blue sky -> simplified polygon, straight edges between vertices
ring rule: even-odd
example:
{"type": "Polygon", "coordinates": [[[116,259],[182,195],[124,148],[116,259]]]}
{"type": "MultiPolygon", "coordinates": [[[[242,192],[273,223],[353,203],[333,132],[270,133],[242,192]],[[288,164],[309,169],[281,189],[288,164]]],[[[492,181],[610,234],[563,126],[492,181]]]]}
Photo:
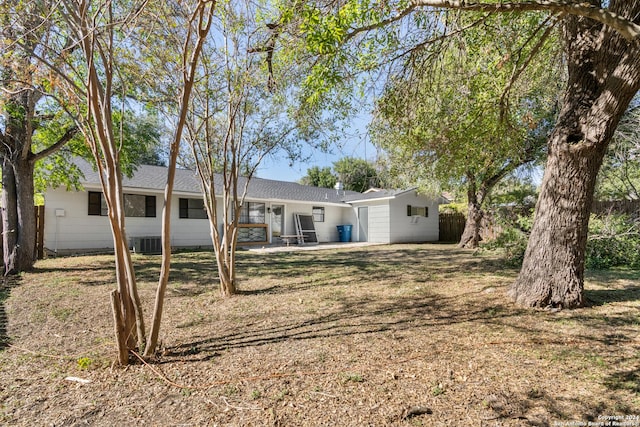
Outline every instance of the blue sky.
{"type": "Polygon", "coordinates": [[[351,129],[345,133],[344,138],[340,141],[339,146],[335,146],[331,147],[331,152],[327,153],[317,150],[313,150],[309,149],[306,154],[311,158],[306,162],[297,162],[292,166],[289,165],[289,160],[284,158],[280,159],[274,159],[268,158],[264,159],[258,170],[256,177],[291,182],[299,181],[306,174],[308,169],[314,166],[323,167],[332,167],[333,163],[338,160],[345,157],[355,157],[373,161],[376,157],[376,149],[370,141],[366,133],[366,129],[369,119],[369,114],[362,114],[352,121],[351,129]]]}

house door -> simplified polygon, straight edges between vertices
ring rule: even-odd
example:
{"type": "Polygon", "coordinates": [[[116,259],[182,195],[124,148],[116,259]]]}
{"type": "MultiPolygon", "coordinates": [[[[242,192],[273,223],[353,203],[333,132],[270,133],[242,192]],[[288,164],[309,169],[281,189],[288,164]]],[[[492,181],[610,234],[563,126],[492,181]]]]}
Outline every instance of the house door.
{"type": "Polygon", "coordinates": [[[271,231],[272,243],[274,238],[279,238],[284,232],[284,205],[271,205],[271,231]]]}
{"type": "Polygon", "coordinates": [[[359,207],[358,210],[358,242],[368,242],[368,207],[359,207]]]}

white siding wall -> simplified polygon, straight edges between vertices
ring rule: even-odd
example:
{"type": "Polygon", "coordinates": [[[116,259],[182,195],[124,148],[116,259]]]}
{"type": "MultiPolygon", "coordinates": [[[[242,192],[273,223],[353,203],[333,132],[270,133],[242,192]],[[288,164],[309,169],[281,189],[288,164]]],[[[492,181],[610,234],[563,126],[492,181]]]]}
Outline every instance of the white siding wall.
{"type": "MultiPolygon", "coordinates": [[[[45,203],[45,225],[44,244],[47,249],[52,250],[100,249],[113,248],[113,242],[109,222],[107,216],[100,216],[88,215],[88,192],[68,192],[60,188],[47,191],[45,203]],[[64,209],[64,217],[56,217],[57,209],[64,209]]],[[[171,245],[176,246],[211,246],[208,219],[185,219],[179,218],[179,196],[173,196],[172,217],[171,245]]],[[[125,191],[129,194],[156,195],[156,217],[127,217],[125,221],[128,237],[161,236],[162,195],[142,192],[125,191]]]]}
{"type": "MultiPolygon", "coordinates": [[[[352,210],[349,205],[344,207],[336,206],[325,206],[325,222],[315,222],[314,225],[316,229],[317,237],[319,242],[334,242],[339,240],[338,234],[336,226],[350,223],[355,225],[355,221],[352,217],[352,210]]],[[[295,234],[296,230],[294,220],[294,214],[299,213],[311,215],[313,206],[322,206],[319,204],[297,203],[285,203],[285,229],[282,234],[295,234]]],[[[272,204],[281,204],[275,202],[272,204]]]]}
{"type": "Polygon", "coordinates": [[[382,200],[380,201],[373,201],[357,206],[368,206],[368,241],[374,243],[390,243],[390,227],[389,206],[387,200],[382,200]]]}
{"type": "Polygon", "coordinates": [[[88,216],[88,192],[68,192],[61,188],[47,191],[45,201],[45,222],[44,245],[48,250],[85,249],[94,249],[113,248],[112,236],[107,216],[88,216]],[[64,210],[64,216],[56,217],[56,210],[64,210]]]}
{"type": "Polygon", "coordinates": [[[437,202],[423,196],[416,196],[416,193],[411,192],[402,195],[391,201],[390,210],[391,224],[390,243],[411,242],[437,241],[439,237],[438,206],[437,202]],[[428,217],[411,216],[407,216],[407,205],[428,207],[428,217]]]}
{"type": "Polygon", "coordinates": [[[368,241],[372,243],[392,243],[438,241],[438,202],[422,196],[416,196],[415,190],[391,199],[373,200],[354,203],[352,214],[356,215],[358,207],[368,207],[368,241]],[[429,217],[415,217],[407,216],[407,205],[429,207],[429,217]]]}
{"type": "MultiPolygon", "coordinates": [[[[69,192],[60,188],[47,190],[45,204],[45,225],[44,244],[47,249],[63,251],[113,249],[113,242],[108,217],[88,215],[88,192],[69,192]],[[56,217],[55,212],[59,209],[64,210],[64,217],[56,217]]],[[[179,218],[179,198],[197,198],[197,195],[183,196],[173,196],[172,207],[171,245],[177,247],[200,246],[211,246],[209,223],[208,219],[197,219],[179,218]]],[[[315,223],[319,242],[339,241],[336,225],[349,224],[356,225],[355,213],[348,205],[343,206],[325,206],[325,221],[315,223]]],[[[156,195],[156,218],[126,217],[126,225],[129,238],[138,237],[161,236],[162,195],[158,193],[125,191],[130,194],[156,195]]],[[[312,214],[312,206],[319,206],[319,204],[273,202],[273,204],[285,204],[285,227],[284,234],[295,234],[293,214],[298,213],[312,214]]],[[[272,203],[265,203],[268,208],[272,203]]]]}
{"type": "MultiPolygon", "coordinates": [[[[179,195],[172,197],[171,230],[171,245],[177,247],[211,247],[212,243],[210,235],[209,219],[180,218],[179,205],[179,198],[198,199],[202,197],[195,195],[179,195]]],[[[162,205],[164,196],[160,195],[157,200],[158,218],[159,221],[158,230],[155,236],[161,236],[161,225],[162,205]]]]}
{"type": "MultiPolygon", "coordinates": [[[[332,205],[325,206],[325,221],[315,223],[319,242],[334,242],[339,240],[336,225],[352,224],[352,241],[357,241],[357,206],[368,206],[368,241],[374,243],[388,243],[434,241],[438,240],[438,205],[436,201],[409,192],[389,200],[374,200],[343,207],[332,205]],[[415,217],[407,216],[407,205],[429,207],[429,217],[415,217]]],[[[47,249],[64,251],[113,248],[112,236],[107,217],[88,215],[88,192],[68,192],[63,189],[54,189],[46,192],[45,209],[45,227],[44,244],[47,249]],[[64,210],[64,216],[57,217],[55,212],[60,209],[64,210]]],[[[209,224],[207,219],[187,219],[179,218],[179,197],[188,197],[177,195],[173,198],[171,242],[172,246],[182,247],[191,246],[211,246],[209,224]]],[[[127,233],[130,238],[137,237],[161,236],[162,194],[156,193],[156,218],[126,218],[127,233]]],[[[293,213],[311,214],[313,206],[318,206],[322,204],[273,202],[284,205],[285,227],[282,234],[295,234],[293,213]]],[[[151,193],[125,191],[131,194],[154,195],[151,193]]],[[[268,208],[273,203],[264,203],[268,208]]],[[[190,198],[198,197],[192,194],[190,198]]]]}

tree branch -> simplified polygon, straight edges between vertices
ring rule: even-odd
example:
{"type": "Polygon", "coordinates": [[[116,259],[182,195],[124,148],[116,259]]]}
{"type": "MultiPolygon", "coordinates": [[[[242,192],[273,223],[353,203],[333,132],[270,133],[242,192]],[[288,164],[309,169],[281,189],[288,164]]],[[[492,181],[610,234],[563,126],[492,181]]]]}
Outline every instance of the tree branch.
{"type": "Polygon", "coordinates": [[[360,33],[370,31],[375,29],[382,28],[390,24],[401,20],[408,15],[413,12],[417,5],[413,2],[409,7],[389,18],[379,22],[375,23],[362,27],[357,28],[346,34],[342,42],[345,42],[354,37],[360,33]]]}
{"type": "Polygon", "coordinates": [[[33,157],[35,161],[39,160],[48,156],[55,152],[61,148],[75,136],[78,132],[78,127],[74,126],[66,130],[66,132],[54,144],[39,152],[34,154],[33,157]]]}
{"type": "Polygon", "coordinates": [[[579,3],[561,0],[538,0],[519,2],[512,2],[488,3],[476,1],[460,0],[412,0],[410,6],[397,16],[406,15],[418,7],[426,7],[456,9],[468,11],[491,12],[549,11],[555,13],[567,14],[589,18],[611,27],[629,41],[640,41],[640,25],[609,10],[597,7],[586,2],[579,3]]]}
{"type": "MultiPolygon", "coordinates": [[[[555,21],[550,25],[547,24],[552,20],[548,18],[539,26],[529,40],[525,43],[525,47],[538,32],[542,28],[546,26],[546,29],[531,51],[526,59],[519,68],[514,68],[513,72],[500,98],[500,120],[503,121],[508,109],[508,98],[513,85],[529,65],[550,36],[552,30],[555,26],[555,21]]],[[[518,60],[513,67],[517,67],[518,60]]],[[[521,50],[524,48],[524,45],[521,50]]]]}

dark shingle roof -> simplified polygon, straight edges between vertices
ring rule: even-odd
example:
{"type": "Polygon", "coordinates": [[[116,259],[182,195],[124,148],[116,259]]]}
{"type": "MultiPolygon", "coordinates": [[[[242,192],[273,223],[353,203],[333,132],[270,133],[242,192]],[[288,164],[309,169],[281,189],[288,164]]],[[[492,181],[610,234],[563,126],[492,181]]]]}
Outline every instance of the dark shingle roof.
{"type": "Polygon", "coordinates": [[[353,195],[349,195],[345,196],[344,201],[349,202],[364,201],[369,200],[394,198],[399,195],[416,189],[413,188],[409,189],[400,190],[396,189],[392,190],[379,190],[371,191],[363,193],[357,193],[353,195]]]}
{"type": "MultiPolygon", "coordinates": [[[[251,178],[249,185],[247,197],[251,199],[278,200],[287,200],[308,202],[341,203],[347,200],[351,201],[369,195],[351,191],[342,191],[338,192],[334,189],[322,188],[289,182],[257,178],[251,178]]],[[[163,191],[166,183],[167,167],[141,165],[135,172],[132,178],[123,177],[123,184],[124,188],[163,191]]],[[[200,183],[195,171],[184,169],[177,169],[174,184],[174,192],[183,193],[201,194],[200,183]]],[[[80,181],[86,186],[95,186],[100,184],[98,174],[89,163],[80,159],[76,163],[86,178],[80,181]]],[[[221,188],[221,177],[216,175],[216,182],[217,188],[221,188]]],[[[242,189],[246,178],[240,178],[239,183],[242,189]]]]}

